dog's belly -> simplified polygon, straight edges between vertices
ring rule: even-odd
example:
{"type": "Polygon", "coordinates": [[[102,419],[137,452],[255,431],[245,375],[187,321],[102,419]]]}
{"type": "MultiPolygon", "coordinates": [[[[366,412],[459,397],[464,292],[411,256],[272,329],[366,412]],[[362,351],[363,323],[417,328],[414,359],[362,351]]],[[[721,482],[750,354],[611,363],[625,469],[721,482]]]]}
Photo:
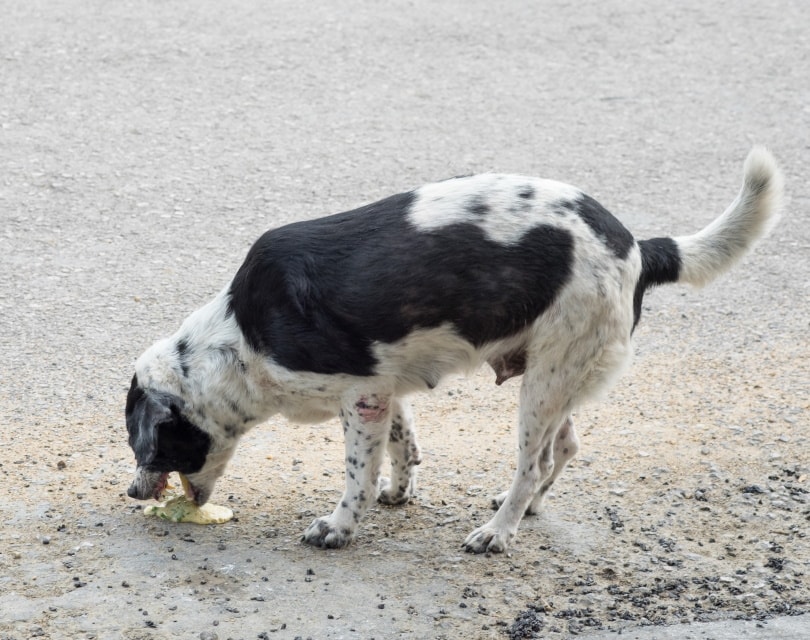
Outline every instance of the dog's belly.
{"type": "Polygon", "coordinates": [[[316,400],[312,400],[297,406],[290,404],[282,408],[281,413],[286,418],[292,422],[303,424],[314,424],[326,421],[336,416],[339,411],[339,407],[327,402],[316,400]]]}
{"type": "MultiPolygon", "coordinates": [[[[470,373],[486,362],[500,362],[510,354],[520,353],[525,345],[525,336],[521,333],[508,338],[477,347],[461,337],[451,324],[447,324],[437,328],[416,330],[401,340],[390,344],[379,343],[374,346],[374,354],[377,361],[375,372],[379,377],[393,379],[396,395],[435,388],[446,375],[456,373],[470,373]]],[[[522,368],[507,375],[502,379],[522,373],[522,368]]]]}

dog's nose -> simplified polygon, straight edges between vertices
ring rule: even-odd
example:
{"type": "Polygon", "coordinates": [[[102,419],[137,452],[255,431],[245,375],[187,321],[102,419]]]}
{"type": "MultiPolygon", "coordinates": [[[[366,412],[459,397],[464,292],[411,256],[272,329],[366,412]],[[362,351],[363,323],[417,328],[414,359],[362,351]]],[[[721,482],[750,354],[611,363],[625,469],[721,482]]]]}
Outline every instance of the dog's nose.
{"type": "Polygon", "coordinates": [[[138,492],[137,488],[135,484],[133,484],[127,489],[127,493],[128,497],[136,499],[139,498],[138,492]]]}

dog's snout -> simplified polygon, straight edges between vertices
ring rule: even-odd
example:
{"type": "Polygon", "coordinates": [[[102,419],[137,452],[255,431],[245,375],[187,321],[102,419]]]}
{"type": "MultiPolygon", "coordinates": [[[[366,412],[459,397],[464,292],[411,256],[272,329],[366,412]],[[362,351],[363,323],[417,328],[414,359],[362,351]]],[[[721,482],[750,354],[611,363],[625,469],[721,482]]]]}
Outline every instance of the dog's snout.
{"type": "Polygon", "coordinates": [[[137,484],[138,483],[132,483],[127,490],[127,495],[131,498],[140,500],[145,499],[146,496],[143,495],[137,484]]]}

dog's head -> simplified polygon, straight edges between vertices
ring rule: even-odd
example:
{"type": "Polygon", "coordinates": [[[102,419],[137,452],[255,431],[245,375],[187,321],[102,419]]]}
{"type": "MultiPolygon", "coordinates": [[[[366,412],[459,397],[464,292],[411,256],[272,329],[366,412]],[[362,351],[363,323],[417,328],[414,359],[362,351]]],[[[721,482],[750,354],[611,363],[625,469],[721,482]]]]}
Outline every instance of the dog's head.
{"type": "Polygon", "coordinates": [[[191,422],[183,413],[184,401],[177,395],[142,387],[135,374],[127,398],[125,413],[130,446],[135,454],[137,467],[134,480],[127,493],[132,498],[140,499],[159,498],[166,486],[168,475],[174,471],[184,474],[189,480],[188,498],[201,505],[209,499],[216,481],[224,469],[224,459],[213,450],[211,436],[191,422]]]}

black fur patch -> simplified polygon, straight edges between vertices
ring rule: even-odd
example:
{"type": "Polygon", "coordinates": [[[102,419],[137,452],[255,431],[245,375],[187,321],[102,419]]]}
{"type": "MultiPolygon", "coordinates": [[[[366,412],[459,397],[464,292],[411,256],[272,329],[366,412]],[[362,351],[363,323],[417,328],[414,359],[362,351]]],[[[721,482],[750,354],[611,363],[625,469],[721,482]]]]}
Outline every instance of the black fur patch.
{"type": "Polygon", "coordinates": [[[182,401],[174,396],[145,390],[140,387],[134,375],[127,399],[125,413],[130,445],[134,452],[139,465],[153,471],[166,472],[177,471],[187,474],[199,471],[203,466],[211,445],[211,439],[209,435],[194,425],[181,414],[182,401]]]}
{"type": "Polygon", "coordinates": [[[211,439],[209,435],[197,427],[176,411],[175,420],[170,423],[162,423],[158,429],[158,448],[156,457],[149,467],[158,471],[177,471],[184,474],[190,474],[200,471],[204,465],[211,445],[211,439]]]}
{"type": "Polygon", "coordinates": [[[132,379],[130,388],[127,394],[125,409],[125,416],[129,417],[133,412],[136,404],[144,394],[144,390],[140,386],[138,382],[137,374],[135,374],[132,379]]]}
{"type": "Polygon", "coordinates": [[[188,357],[189,346],[186,340],[182,339],[177,342],[176,348],[178,355],[178,359],[183,376],[187,377],[189,372],[188,357]]]}
{"type": "Polygon", "coordinates": [[[415,196],[406,192],[345,213],[289,225],[267,232],[254,244],[231,284],[230,308],[252,348],[271,355],[281,365],[292,370],[372,376],[376,362],[370,349],[373,342],[393,343],[417,328],[433,328],[451,322],[460,336],[476,346],[514,334],[535,320],[550,304],[571,275],[573,239],[567,230],[540,225],[525,233],[520,242],[506,246],[489,239],[476,224],[455,224],[431,230],[416,230],[406,218],[415,196]]]}
{"type": "Polygon", "coordinates": [[[531,185],[527,185],[518,192],[518,197],[529,200],[533,199],[535,196],[535,188],[531,185]]]}
{"type": "Polygon", "coordinates": [[[644,292],[650,287],[671,282],[676,282],[679,277],[682,262],[679,249],[675,241],[668,237],[638,241],[641,254],[642,266],[641,274],[637,283],[634,295],[634,328],[640,320],[644,292]]]}
{"type": "Polygon", "coordinates": [[[473,216],[479,218],[485,216],[489,213],[490,209],[489,205],[486,203],[485,199],[480,196],[476,196],[471,198],[465,209],[473,216]]]}
{"type": "Polygon", "coordinates": [[[631,233],[614,216],[595,200],[586,194],[582,194],[580,198],[573,202],[574,207],[569,207],[582,219],[614,254],[619,259],[625,259],[634,244],[634,239],[631,233]]]}

